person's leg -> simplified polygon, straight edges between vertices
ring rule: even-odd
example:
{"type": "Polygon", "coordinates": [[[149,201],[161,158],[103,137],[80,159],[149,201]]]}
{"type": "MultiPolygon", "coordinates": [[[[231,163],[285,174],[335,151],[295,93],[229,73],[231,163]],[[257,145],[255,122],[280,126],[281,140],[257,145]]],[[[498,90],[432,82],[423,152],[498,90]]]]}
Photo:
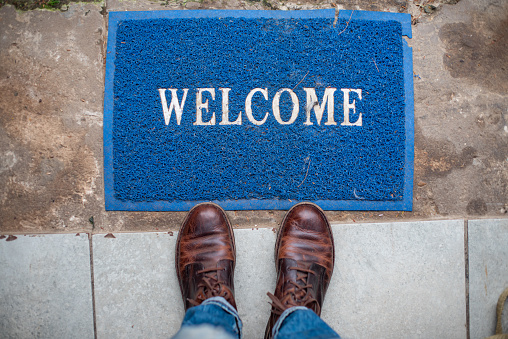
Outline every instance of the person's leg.
{"type": "Polygon", "coordinates": [[[223,297],[214,297],[207,299],[198,306],[192,307],[188,309],[182,322],[181,329],[172,339],[185,339],[189,338],[204,339],[236,339],[241,337],[242,324],[237,312],[223,297]]]}
{"type": "Polygon", "coordinates": [[[176,250],[176,269],[186,313],[181,330],[177,333],[176,338],[186,338],[199,337],[199,339],[216,338],[241,338],[242,324],[237,312],[234,291],[233,279],[236,257],[233,230],[224,211],[218,205],[207,203],[197,205],[190,211],[181,228],[178,236],[176,250]]]}
{"type": "Polygon", "coordinates": [[[297,306],[284,311],[273,327],[272,331],[274,339],[288,339],[292,338],[307,339],[325,339],[340,338],[340,336],[321,319],[315,312],[308,308],[301,306],[297,306]]]}
{"type": "Polygon", "coordinates": [[[309,203],[302,203],[296,205],[288,211],[279,230],[275,252],[275,261],[277,272],[277,282],[274,294],[267,293],[272,301],[272,309],[265,333],[265,339],[293,337],[302,338],[339,338],[337,334],[319,318],[326,291],[332,275],[334,263],[334,249],[333,238],[330,226],[322,210],[316,205],[309,203]]]}

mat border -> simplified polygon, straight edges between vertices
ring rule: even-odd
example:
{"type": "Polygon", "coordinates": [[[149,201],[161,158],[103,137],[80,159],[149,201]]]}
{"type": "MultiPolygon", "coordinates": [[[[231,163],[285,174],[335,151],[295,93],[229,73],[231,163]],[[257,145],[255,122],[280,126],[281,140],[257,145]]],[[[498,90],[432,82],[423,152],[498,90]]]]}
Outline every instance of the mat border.
{"type": "MultiPolygon", "coordinates": [[[[403,59],[405,102],[405,126],[406,132],[403,201],[321,200],[311,201],[325,210],[364,210],[379,211],[383,210],[412,211],[413,193],[414,149],[414,100],[412,50],[405,39],[401,37],[403,41],[403,59]]],[[[187,211],[204,200],[171,202],[167,201],[135,202],[120,201],[114,197],[113,148],[113,78],[115,67],[113,57],[106,57],[103,134],[104,138],[104,170],[105,210],[110,211],[187,211]]],[[[280,11],[264,10],[205,10],[141,11],[109,12],[107,55],[115,55],[117,30],[119,22],[123,20],[170,18],[221,18],[225,17],[244,18],[335,18],[336,12],[333,8],[323,10],[280,11]]],[[[411,25],[411,15],[403,13],[388,13],[382,12],[339,10],[337,14],[337,21],[360,19],[382,21],[399,21],[402,26],[402,36],[412,38],[411,25]]],[[[292,200],[214,200],[213,202],[219,205],[226,210],[285,210],[302,201],[292,200]]]]}

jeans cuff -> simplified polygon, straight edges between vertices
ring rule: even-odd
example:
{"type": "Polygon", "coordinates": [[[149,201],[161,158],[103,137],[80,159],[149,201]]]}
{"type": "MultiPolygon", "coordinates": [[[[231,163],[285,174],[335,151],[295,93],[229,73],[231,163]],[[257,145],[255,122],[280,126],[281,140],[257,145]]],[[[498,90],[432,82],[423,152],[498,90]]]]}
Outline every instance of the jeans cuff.
{"type": "Polygon", "coordinates": [[[237,327],[238,328],[239,338],[242,338],[242,327],[243,325],[241,320],[237,311],[225,298],[219,296],[217,297],[212,297],[207,299],[200,304],[203,305],[208,305],[210,304],[215,305],[220,307],[226,312],[230,314],[235,318],[237,327]]]}
{"type": "Polygon", "coordinates": [[[302,306],[295,306],[285,310],[281,315],[274,325],[272,329],[272,337],[275,338],[279,331],[279,330],[283,323],[286,318],[292,313],[298,310],[309,310],[309,308],[302,306]]]}

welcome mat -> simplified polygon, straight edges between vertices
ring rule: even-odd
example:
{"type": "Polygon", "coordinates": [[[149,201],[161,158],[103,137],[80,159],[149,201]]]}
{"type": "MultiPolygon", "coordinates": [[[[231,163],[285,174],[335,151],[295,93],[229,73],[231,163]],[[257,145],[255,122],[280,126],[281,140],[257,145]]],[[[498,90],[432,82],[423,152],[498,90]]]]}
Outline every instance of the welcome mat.
{"type": "Polygon", "coordinates": [[[412,53],[403,36],[411,38],[410,16],[405,14],[353,11],[319,10],[309,11],[246,11],[200,10],[191,11],[113,12],[109,14],[104,113],[104,149],[105,197],[107,210],[184,211],[202,201],[214,201],[227,210],[260,209],[287,209],[299,201],[313,201],[326,210],[412,210],[414,120],[413,109],[412,53]]]}

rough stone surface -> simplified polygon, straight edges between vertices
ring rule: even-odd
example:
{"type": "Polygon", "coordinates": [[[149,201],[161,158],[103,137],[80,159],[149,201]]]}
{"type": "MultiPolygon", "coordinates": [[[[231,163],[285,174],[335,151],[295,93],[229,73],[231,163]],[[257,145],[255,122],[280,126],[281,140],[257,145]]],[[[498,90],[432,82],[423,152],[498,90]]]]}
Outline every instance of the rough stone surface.
{"type": "Polygon", "coordinates": [[[416,126],[415,141],[415,183],[424,182],[424,186],[415,185],[415,214],[421,211],[428,216],[437,215],[483,215],[500,216],[506,214],[508,171],[508,130],[506,117],[508,113],[508,91],[502,90],[506,85],[507,68],[506,61],[506,18],[508,14],[508,3],[504,1],[462,1],[453,6],[446,6],[428,22],[423,22],[414,27],[414,40],[410,43],[414,46],[415,122],[416,126]],[[475,35],[469,34],[465,27],[475,31],[475,35]]]}
{"type": "Polygon", "coordinates": [[[323,309],[323,319],[344,338],[466,338],[465,268],[464,245],[464,223],[461,219],[460,220],[438,221],[351,225],[334,225],[333,230],[336,252],[335,269],[323,309]]]}
{"type": "Polygon", "coordinates": [[[37,11],[22,13],[9,6],[0,7],[0,89],[2,93],[0,97],[0,180],[3,184],[0,190],[0,229],[33,233],[40,232],[57,232],[92,229],[88,219],[103,209],[102,184],[102,103],[103,93],[102,56],[104,24],[97,5],[72,5],[68,12],[37,11]]]}
{"type": "MultiPolygon", "coordinates": [[[[494,335],[496,324],[496,307],[499,296],[508,285],[508,220],[504,219],[496,220],[472,220],[468,222],[469,262],[469,294],[470,316],[470,339],[479,339],[494,335]]],[[[508,333],[508,301],[503,315],[503,322],[504,333],[508,333]]]]}
{"type": "MultiPolygon", "coordinates": [[[[104,84],[104,65],[107,18],[108,11],[139,10],[167,10],[193,8],[206,9],[310,9],[327,8],[405,12],[413,14],[413,38],[408,43],[413,47],[415,104],[415,171],[413,212],[327,212],[330,221],[342,223],[461,218],[472,216],[506,218],[508,209],[508,156],[507,27],[508,3],[504,0],[436,0],[431,3],[436,8],[426,12],[425,7],[430,1],[383,0],[374,2],[367,0],[348,0],[330,2],[326,0],[279,1],[272,0],[250,1],[241,0],[201,1],[108,0],[103,3],[87,4],[73,3],[66,12],[43,11],[17,12],[9,5],[0,8],[0,146],[0,234],[51,232],[58,233],[84,231],[95,233],[138,231],[176,231],[185,216],[181,213],[104,212],[104,201],[102,141],[102,107],[104,84]]],[[[235,228],[278,227],[284,211],[240,211],[228,213],[235,228]]]]}
{"type": "Polygon", "coordinates": [[[3,338],[93,338],[94,334],[89,242],[87,234],[46,235],[10,237],[0,240],[0,335],[3,338]]]}

